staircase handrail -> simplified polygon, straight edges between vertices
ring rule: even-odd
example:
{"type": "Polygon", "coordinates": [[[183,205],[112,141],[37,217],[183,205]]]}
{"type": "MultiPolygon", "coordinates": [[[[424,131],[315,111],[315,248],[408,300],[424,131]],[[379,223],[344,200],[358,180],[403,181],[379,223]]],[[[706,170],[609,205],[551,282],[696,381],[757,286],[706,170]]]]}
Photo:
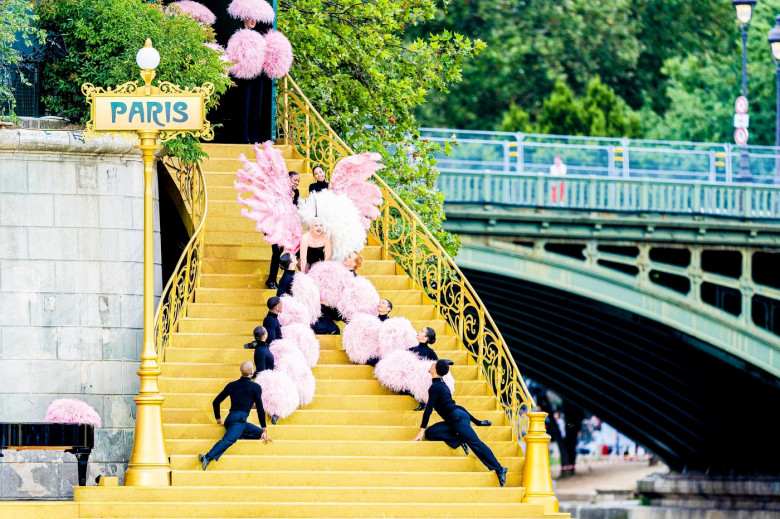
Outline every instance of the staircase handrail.
{"type": "MultiPolygon", "coordinates": [[[[480,298],[450,256],[413,211],[376,173],[371,179],[381,187],[384,201],[380,216],[371,226],[371,233],[383,245],[383,257],[394,259],[435,304],[439,312],[457,334],[477,365],[481,376],[485,377],[510,422],[515,438],[521,439],[529,428],[526,413],[534,411],[535,403],[523,380],[509,348],[480,298]]],[[[353,150],[336,134],[290,77],[286,75],[277,85],[277,134],[285,144],[292,145],[305,160],[307,167],[317,163],[330,172],[340,158],[354,154],[353,150]]]]}
{"type": "Polygon", "coordinates": [[[208,208],[205,178],[200,164],[185,164],[179,159],[168,156],[162,159],[163,165],[172,172],[172,177],[179,187],[194,226],[197,226],[181,255],[171,276],[164,287],[155,315],[155,327],[154,331],[155,343],[159,363],[165,360],[165,353],[172,336],[178,329],[179,319],[186,315],[187,307],[193,298],[195,290],[199,285],[203,259],[204,231],[208,208]]]}

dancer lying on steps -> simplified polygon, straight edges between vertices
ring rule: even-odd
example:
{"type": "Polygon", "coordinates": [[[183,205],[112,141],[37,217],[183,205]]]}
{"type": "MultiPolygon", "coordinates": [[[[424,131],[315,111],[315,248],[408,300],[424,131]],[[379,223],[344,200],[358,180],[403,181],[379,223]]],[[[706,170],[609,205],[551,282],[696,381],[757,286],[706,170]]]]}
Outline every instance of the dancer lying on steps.
{"type": "Polygon", "coordinates": [[[500,464],[489,447],[482,442],[469,424],[470,414],[463,408],[455,404],[449,389],[442,381],[442,377],[449,372],[449,362],[445,359],[441,359],[431,365],[430,372],[432,379],[427,402],[418,434],[412,441],[421,441],[423,437],[431,441],[443,441],[452,448],[462,447],[467,455],[470,448],[482,463],[490,470],[496,472],[500,486],[505,486],[508,469],[500,464]],[[434,408],[443,421],[428,427],[430,416],[434,408]]]}

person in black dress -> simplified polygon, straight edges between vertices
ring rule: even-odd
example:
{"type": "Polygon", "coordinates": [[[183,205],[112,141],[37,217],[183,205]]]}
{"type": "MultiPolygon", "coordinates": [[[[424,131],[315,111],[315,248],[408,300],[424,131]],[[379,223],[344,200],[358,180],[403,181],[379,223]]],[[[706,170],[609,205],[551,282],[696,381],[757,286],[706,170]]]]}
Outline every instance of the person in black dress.
{"type": "Polygon", "coordinates": [[[449,372],[449,364],[444,358],[431,365],[430,371],[432,378],[432,383],[428,392],[428,399],[423,416],[419,432],[412,441],[421,441],[423,436],[430,441],[443,441],[453,449],[461,446],[467,455],[470,448],[481,462],[490,470],[496,472],[500,486],[505,486],[508,469],[500,464],[490,448],[481,441],[469,424],[470,414],[463,408],[455,404],[450,391],[441,378],[449,372]],[[428,427],[428,423],[433,409],[437,412],[443,421],[428,427]]]}
{"type": "Polygon", "coordinates": [[[225,425],[226,431],[222,439],[215,444],[207,454],[198,454],[198,458],[202,465],[202,469],[206,470],[210,462],[218,460],[226,450],[239,439],[260,439],[266,444],[271,441],[267,433],[265,412],[262,403],[262,391],[259,385],[251,381],[250,376],[255,368],[250,361],[246,361],[240,366],[241,378],[229,383],[225,387],[213,401],[213,410],[217,423],[225,425]],[[227,397],[231,399],[230,411],[224,422],[220,417],[220,405],[227,397]],[[253,405],[256,407],[261,428],[246,422],[253,405]]]}
{"type": "Polygon", "coordinates": [[[274,367],[274,358],[266,342],[268,334],[264,327],[258,326],[253,330],[254,341],[243,345],[245,349],[254,349],[254,360],[255,370],[252,376],[253,381],[260,372],[267,370],[272,370],[274,367]]]}
{"type": "Polygon", "coordinates": [[[307,273],[312,265],[318,262],[331,259],[332,249],[331,239],[325,234],[323,221],[318,218],[314,218],[311,224],[311,228],[303,236],[301,241],[300,256],[301,263],[300,268],[301,272],[307,273]]]}
{"type": "Polygon", "coordinates": [[[280,263],[283,270],[283,273],[279,281],[276,295],[281,296],[285,294],[292,295],[292,284],[295,273],[296,263],[293,258],[289,253],[286,253],[281,256],[280,263]]]}
{"type": "MultiPolygon", "coordinates": [[[[277,289],[278,287],[276,281],[280,263],[280,257],[283,251],[283,247],[273,244],[272,247],[272,254],[270,263],[269,274],[265,284],[268,289],[277,289]]],[[[291,193],[293,204],[297,206],[300,194],[298,188],[300,181],[300,175],[294,171],[290,171],[289,176],[292,188],[291,193]]]]}
{"type": "Polygon", "coordinates": [[[283,305],[279,296],[274,296],[268,299],[267,304],[268,312],[263,321],[263,326],[267,332],[267,344],[270,346],[274,340],[283,338],[282,337],[281,327],[278,320],[278,315],[282,310],[283,305]]]}
{"type": "Polygon", "coordinates": [[[316,181],[309,186],[309,194],[329,189],[329,183],[325,181],[325,173],[323,168],[319,165],[315,165],[312,169],[312,173],[316,181]]]}

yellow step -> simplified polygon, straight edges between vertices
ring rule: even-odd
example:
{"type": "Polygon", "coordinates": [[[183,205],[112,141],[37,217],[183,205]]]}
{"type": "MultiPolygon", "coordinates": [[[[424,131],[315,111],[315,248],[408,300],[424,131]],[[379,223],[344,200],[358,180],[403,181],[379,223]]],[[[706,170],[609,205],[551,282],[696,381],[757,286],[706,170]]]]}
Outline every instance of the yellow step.
{"type": "Polygon", "coordinates": [[[210,245],[215,244],[238,244],[261,245],[268,245],[263,239],[263,234],[257,231],[255,231],[250,221],[249,228],[238,230],[215,230],[207,225],[204,237],[205,243],[210,245]]]}
{"type": "MultiPolygon", "coordinates": [[[[299,409],[294,413],[277,424],[275,428],[284,427],[288,425],[306,425],[319,427],[321,424],[362,426],[368,422],[374,425],[419,426],[422,418],[422,412],[406,411],[371,411],[363,410],[355,411],[310,409],[308,407],[299,409]]],[[[163,408],[162,412],[165,423],[178,424],[208,424],[214,421],[213,412],[210,405],[200,409],[185,409],[163,408]]],[[[479,418],[489,420],[498,425],[504,425],[504,416],[502,411],[484,411],[479,411],[479,418]]],[[[439,417],[432,414],[431,423],[441,421],[439,417]]],[[[229,405],[223,409],[223,418],[227,413],[229,405]]],[[[412,402],[412,397],[406,397],[412,402]]],[[[252,420],[257,420],[256,414],[252,420]]]]}
{"type": "MultiPolygon", "coordinates": [[[[212,398],[218,394],[231,379],[205,378],[178,378],[160,377],[159,384],[161,392],[165,395],[188,392],[197,393],[206,393],[212,395],[212,398]]],[[[332,379],[330,380],[317,380],[317,391],[326,394],[373,395],[392,395],[397,394],[384,387],[375,379],[357,380],[344,380],[332,379]]],[[[466,381],[458,380],[456,390],[459,399],[465,396],[492,396],[485,381],[480,380],[466,381]]]]}
{"type": "Polygon", "coordinates": [[[202,500],[205,494],[211,500],[237,503],[250,501],[257,502],[289,501],[312,502],[362,502],[368,500],[375,502],[426,502],[433,497],[438,501],[444,501],[452,503],[476,502],[481,503],[517,503],[524,497],[523,487],[502,488],[490,487],[486,488],[474,487],[467,488],[437,487],[432,488],[406,487],[318,487],[296,486],[230,486],[226,487],[218,486],[207,487],[201,486],[174,486],[165,488],[117,487],[103,489],[96,487],[79,487],[74,489],[74,498],[81,503],[112,501],[159,502],[197,502],[202,500]]]}
{"type": "MultiPolygon", "coordinates": [[[[211,333],[218,334],[245,333],[251,335],[251,331],[260,323],[267,313],[263,313],[250,319],[206,318],[181,318],[179,327],[180,333],[211,333]]],[[[416,330],[424,327],[429,327],[435,330],[437,334],[437,338],[446,334],[448,330],[446,323],[441,320],[427,320],[425,321],[412,321],[412,324],[416,330]]],[[[439,343],[434,344],[434,349],[440,349],[435,346],[439,343]]]]}
{"type": "MultiPolygon", "coordinates": [[[[189,378],[224,378],[229,379],[238,378],[238,366],[234,364],[204,363],[179,363],[165,362],[161,368],[163,376],[169,377],[178,376],[189,378]]],[[[359,365],[319,364],[312,369],[316,379],[374,379],[373,367],[359,365]]],[[[451,367],[451,372],[456,381],[461,380],[476,380],[477,369],[475,365],[465,366],[456,365],[451,367]]]]}
{"type": "MultiPolygon", "coordinates": [[[[244,349],[242,344],[231,348],[203,348],[181,347],[168,347],[166,351],[166,362],[173,362],[211,363],[220,362],[234,363],[239,364],[245,360],[253,358],[253,351],[244,349]]],[[[344,350],[332,350],[324,349],[320,351],[319,363],[326,364],[352,364],[344,350]]],[[[437,352],[440,357],[450,359],[457,365],[465,365],[469,363],[468,353],[462,350],[447,351],[441,350],[437,352]]],[[[346,390],[345,395],[351,394],[346,390]]],[[[250,342],[248,336],[246,342],[250,342]]]]}
{"type": "MultiPolygon", "coordinates": [[[[242,275],[251,274],[260,276],[264,281],[267,276],[270,268],[270,255],[265,259],[244,259],[204,258],[204,274],[242,275]]],[[[377,275],[405,275],[402,270],[398,267],[394,261],[390,260],[374,259],[376,260],[365,260],[358,273],[362,275],[366,275],[370,274],[377,275]]]]}
{"type": "MultiPolygon", "coordinates": [[[[465,456],[460,448],[452,449],[443,442],[379,441],[362,441],[282,440],[275,438],[273,443],[266,444],[256,441],[242,441],[230,447],[229,454],[235,456],[253,455],[320,456],[358,456],[370,453],[376,453],[386,456],[465,456]]],[[[198,440],[179,439],[166,441],[168,455],[194,455],[208,452],[215,442],[211,440],[198,440]]],[[[514,457],[519,455],[519,446],[515,441],[491,442],[490,446],[497,458],[514,457]]]]}
{"type": "MultiPolygon", "coordinates": [[[[262,276],[255,274],[204,274],[201,279],[201,286],[211,288],[265,288],[266,276],[262,276]]],[[[394,274],[390,275],[375,275],[367,272],[363,274],[374,286],[378,291],[383,289],[396,290],[403,290],[411,288],[411,281],[408,277],[394,274]]],[[[277,279],[281,276],[281,272],[277,275],[277,279]]]]}
{"type": "Polygon", "coordinates": [[[77,519],[79,516],[79,504],[71,502],[31,501],[0,501],[0,518],[6,519],[77,519]]]}
{"type": "MultiPolygon", "coordinates": [[[[188,347],[201,348],[232,348],[241,347],[252,339],[251,331],[239,334],[182,333],[174,333],[171,338],[171,345],[184,348],[188,347]]],[[[434,349],[441,352],[452,351],[458,348],[458,338],[454,336],[442,336],[437,338],[434,349]]],[[[341,349],[341,335],[317,335],[320,345],[320,349],[341,349]]],[[[258,324],[265,313],[258,317],[258,324]]]]}
{"type": "MultiPolygon", "coordinates": [[[[264,305],[248,305],[236,303],[194,303],[189,305],[188,310],[188,318],[226,318],[243,319],[264,317],[268,308],[264,305]]],[[[390,315],[394,317],[406,317],[410,319],[426,322],[436,318],[436,307],[428,305],[398,305],[394,303],[393,309],[390,315]]]]}
{"type": "MultiPolygon", "coordinates": [[[[210,468],[205,472],[199,469],[188,471],[177,470],[172,473],[172,481],[174,486],[196,486],[267,485],[270,479],[277,486],[303,485],[311,487],[357,486],[372,487],[419,487],[428,488],[432,487],[469,488],[499,488],[495,473],[486,472],[400,472],[358,471],[346,472],[300,471],[259,472],[242,470],[236,471],[215,471],[210,468]]],[[[521,474],[510,472],[507,476],[507,488],[520,488],[521,474]]],[[[375,513],[372,517],[380,514],[375,513]]]]}
{"type": "MultiPolygon", "coordinates": [[[[206,244],[204,248],[204,253],[207,258],[222,259],[263,260],[270,260],[271,256],[271,247],[267,244],[263,243],[258,245],[248,244],[206,244]]],[[[367,246],[360,252],[364,259],[377,260],[381,260],[381,249],[377,246],[367,246]]]]}
{"type": "MultiPolygon", "coordinates": [[[[473,455],[466,456],[461,450],[461,456],[364,456],[287,456],[264,453],[260,455],[234,455],[228,451],[210,470],[222,470],[235,471],[243,469],[262,472],[299,471],[303,470],[328,472],[333,471],[363,471],[446,472],[464,471],[471,472],[485,472],[489,470],[473,455]]],[[[172,455],[170,458],[172,470],[195,470],[200,468],[200,463],[195,455],[172,455]]],[[[514,472],[521,471],[524,459],[516,456],[502,458],[500,462],[514,472]]]]}
{"type": "MultiPolygon", "coordinates": [[[[276,290],[260,289],[228,289],[206,288],[198,288],[196,291],[196,302],[201,303],[243,303],[251,305],[256,305],[265,304],[268,298],[276,294],[276,290]]],[[[378,290],[380,297],[390,299],[394,304],[412,304],[417,305],[426,303],[433,304],[430,300],[417,290],[386,290],[378,290]]]]}
{"type": "MultiPolygon", "coordinates": [[[[317,394],[312,403],[306,406],[306,410],[345,410],[366,411],[382,410],[390,412],[399,411],[411,411],[417,407],[417,401],[405,395],[354,395],[332,394],[317,394]]],[[[164,404],[165,408],[199,410],[210,409],[215,395],[211,393],[181,393],[177,394],[166,394],[164,404]]],[[[496,399],[491,396],[464,396],[456,395],[458,403],[466,407],[472,414],[481,416],[482,411],[494,411],[496,407],[496,399]]],[[[225,405],[225,410],[229,410],[229,405],[225,405]]]]}
{"type": "MultiPolygon", "coordinates": [[[[202,148],[207,154],[209,158],[204,161],[204,164],[208,164],[209,160],[223,158],[234,158],[237,160],[238,155],[243,153],[252,160],[254,160],[254,146],[250,144],[223,144],[203,143],[202,148]]],[[[273,148],[281,150],[285,159],[295,157],[295,151],[291,145],[281,145],[277,144],[273,148]]]]}
{"type": "MultiPolygon", "coordinates": [[[[401,426],[383,425],[364,425],[357,427],[350,425],[336,425],[320,424],[313,428],[307,425],[286,424],[270,425],[270,433],[273,439],[286,440],[302,440],[377,441],[410,441],[417,433],[419,429],[419,419],[414,424],[401,426]]],[[[225,432],[224,427],[215,423],[212,415],[210,423],[190,424],[173,423],[165,422],[163,426],[166,440],[180,439],[207,439],[215,442],[222,438],[225,432]]],[[[511,427],[504,425],[498,425],[494,423],[491,427],[477,427],[473,429],[483,441],[489,444],[493,441],[511,441],[512,437],[511,427]]],[[[250,423],[258,424],[256,413],[252,412],[249,418],[250,423]]],[[[239,440],[237,444],[244,442],[253,442],[253,440],[239,440]]]]}
{"type": "Polygon", "coordinates": [[[296,502],[247,502],[239,503],[227,502],[204,501],[178,503],[174,502],[138,503],[129,504],[121,502],[79,503],[81,517],[100,518],[174,518],[182,517],[207,518],[217,516],[236,518],[256,518],[260,513],[264,517],[305,518],[309,517],[356,518],[376,517],[378,511],[383,517],[406,518],[436,518],[479,517],[500,518],[543,517],[543,506],[514,503],[497,505],[490,503],[460,503],[454,511],[453,506],[447,503],[376,503],[370,502],[358,503],[322,502],[318,503],[296,502]]]}
{"type": "MultiPolygon", "coordinates": [[[[222,173],[229,175],[235,180],[237,170],[243,167],[237,156],[236,157],[220,158],[211,158],[202,164],[203,170],[206,175],[207,185],[211,186],[214,178],[222,173]]],[[[286,158],[287,170],[303,173],[304,159],[286,158]]],[[[252,162],[256,161],[255,153],[247,154],[247,158],[252,162]]],[[[302,185],[307,178],[312,178],[311,174],[302,174],[301,183],[302,185]]],[[[222,184],[213,184],[217,186],[222,184]]]]}

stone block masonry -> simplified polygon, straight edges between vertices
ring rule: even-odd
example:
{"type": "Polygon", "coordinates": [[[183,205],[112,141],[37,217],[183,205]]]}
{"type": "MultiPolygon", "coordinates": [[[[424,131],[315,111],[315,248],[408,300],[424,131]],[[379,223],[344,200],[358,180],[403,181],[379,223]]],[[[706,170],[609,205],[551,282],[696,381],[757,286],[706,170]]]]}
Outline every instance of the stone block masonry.
{"type": "MultiPolygon", "coordinates": [[[[104,424],[96,433],[96,446],[90,458],[88,484],[99,474],[122,477],[131,452],[135,413],[134,397],[138,390],[137,372],[142,344],[143,250],[143,167],[140,154],[129,141],[110,137],[85,142],[77,131],[0,130],[0,422],[42,421],[49,403],[58,398],[71,397],[86,401],[98,411],[104,424]]],[[[0,499],[65,498],[72,496],[77,474],[74,456],[56,451],[6,451],[0,461],[0,499]]],[[[162,287],[160,260],[159,213],[155,206],[155,292],[158,297],[162,287]]]]}

